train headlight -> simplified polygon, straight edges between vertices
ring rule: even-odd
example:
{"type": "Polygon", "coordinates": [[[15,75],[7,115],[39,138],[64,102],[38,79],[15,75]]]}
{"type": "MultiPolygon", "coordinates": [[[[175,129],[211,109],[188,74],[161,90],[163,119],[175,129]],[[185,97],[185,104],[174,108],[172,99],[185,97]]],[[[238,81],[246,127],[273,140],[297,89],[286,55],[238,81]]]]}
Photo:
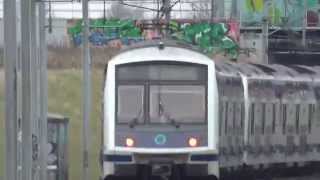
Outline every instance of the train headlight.
{"type": "Polygon", "coordinates": [[[126,146],[129,147],[133,147],[135,143],[134,139],[129,137],[127,137],[125,143],[126,141],[126,146]]]}
{"type": "Polygon", "coordinates": [[[198,142],[197,138],[193,137],[191,137],[188,139],[188,143],[190,147],[197,147],[198,146],[198,142]]]}

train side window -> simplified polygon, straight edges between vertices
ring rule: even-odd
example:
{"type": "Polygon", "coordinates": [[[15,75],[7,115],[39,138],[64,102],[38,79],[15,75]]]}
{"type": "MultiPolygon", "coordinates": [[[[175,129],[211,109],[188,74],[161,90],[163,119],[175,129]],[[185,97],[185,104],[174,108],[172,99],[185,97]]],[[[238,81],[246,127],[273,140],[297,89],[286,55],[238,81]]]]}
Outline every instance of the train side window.
{"type": "Polygon", "coordinates": [[[300,120],[300,107],[301,109],[300,105],[296,105],[296,124],[295,122],[296,129],[296,133],[299,134],[299,130],[300,120]]]}
{"type": "Polygon", "coordinates": [[[276,128],[276,104],[273,104],[273,113],[272,118],[273,116],[272,125],[272,133],[275,134],[276,128]]]}
{"type": "Polygon", "coordinates": [[[316,111],[316,105],[314,104],[310,104],[308,110],[309,108],[308,115],[308,132],[310,133],[312,132],[312,128],[313,118],[316,118],[316,113],[315,115],[316,111]]]}
{"type": "Polygon", "coordinates": [[[229,133],[228,132],[228,125],[227,127],[228,121],[228,112],[229,106],[228,108],[229,104],[227,100],[225,103],[225,120],[224,118],[225,122],[225,125],[224,123],[225,127],[224,126],[225,130],[225,134],[229,133]]]}
{"type": "Polygon", "coordinates": [[[255,115],[255,106],[253,102],[251,105],[251,111],[250,109],[251,114],[250,115],[251,129],[251,135],[254,135],[254,127],[255,121],[254,123],[255,115]]]}
{"type": "Polygon", "coordinates": [[[287,106],[288,105],[284,104],[282,106],[282,116],[283,114],[282,119],[282,130],[283,134],[286,134],[286,128],[287,114],[287,106]]]}

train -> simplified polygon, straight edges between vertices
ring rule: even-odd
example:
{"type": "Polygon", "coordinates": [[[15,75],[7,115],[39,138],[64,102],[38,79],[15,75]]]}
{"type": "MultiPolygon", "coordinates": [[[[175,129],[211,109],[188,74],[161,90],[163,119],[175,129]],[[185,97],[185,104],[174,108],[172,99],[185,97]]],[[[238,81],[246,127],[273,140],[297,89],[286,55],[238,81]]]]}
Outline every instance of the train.
{"type": "MultiPolygon", "coordinates": [[[[281,165],[288,167],[305,167],[320,160],[320,105],[320,67],[269,65],[246,63],[220,62],[210,58],[191,46],[180,42],[172,41],[153,41],[139,44],[123,50],[109,60],[105,69],[103,93],[103,103],[101,160],[102,174],[101,179],[108,180],[128,178],[141,180],[156,179],[170,179],[174,180],[195,179],[221,179],[229,173],[243,172],[247,175],[251,174],[251,170],[263,170],[262,177],[267,177],[271,170],[280,169],[281,165]]],[[[255,179],[253,175],[244,179],[255,179]]]]}

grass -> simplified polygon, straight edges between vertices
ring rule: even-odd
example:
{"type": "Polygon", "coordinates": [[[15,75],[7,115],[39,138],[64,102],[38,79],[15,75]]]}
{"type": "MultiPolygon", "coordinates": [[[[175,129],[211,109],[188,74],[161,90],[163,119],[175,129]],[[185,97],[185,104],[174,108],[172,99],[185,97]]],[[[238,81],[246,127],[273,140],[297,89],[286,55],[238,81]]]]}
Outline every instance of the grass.
{"type": "MultiPolygon", "coordinates": [[[[49,70],[48,75],[48,104],[49,112],[53,113],[57,113],[70,118],[69,131],[69,179],[74,180],[82,178],[82,161],[81,142],[82,136],[81,132],[82,128],[82,74],[80,69],[66,69],[64,70],[49,70]]],[[[103,71],[95,69],[92,73],[92,102],[91,127],[90,152],[89,156],[90,160],[90,164],[91,180],[97,180],[100,174],[100,169],[98,160],[100,147],[101,137],[100,121],[101,109],[102,87],[103,71]]],[[[1,131],[0,142],[0,179],[4,179],[4,162],[4,137],[3,117],[4,105],[4,87],[3,83],[4,81],[0,73],[0,115],[1,119],[0,127],[1,131]]]]}

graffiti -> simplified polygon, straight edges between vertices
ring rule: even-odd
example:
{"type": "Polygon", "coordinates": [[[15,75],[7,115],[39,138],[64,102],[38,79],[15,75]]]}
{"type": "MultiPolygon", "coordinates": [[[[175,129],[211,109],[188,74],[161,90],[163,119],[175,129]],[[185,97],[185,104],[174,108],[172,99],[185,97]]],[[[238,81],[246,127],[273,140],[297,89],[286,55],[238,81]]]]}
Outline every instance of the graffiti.
{"type": "MultiPolygon", "coordinates": [[[[107,20],[100,19],[96,20],[90,20],[90,33],[89,37],[90,43],[94,46],[105,46],[115,44],[114,41],[118,41],[120,40],[122,44],[126,45],[130,45],[132,43],[139,42],[144,40],[140,29],[133,21],[129,20],[107,20]]],[[[75,46],[80,46],[82,42],[82,20],[78,20],[75,24],[68,29],[68,33],[71,37],[75,46]]]]}
{"type": "MultiPolygon", "coordinates": [[[[198,46],[203,52],[211,54],[224,53],[231,58],[238,58],[238,46],[237,42],[239,41],[239,26],[237,22],[225,23],[217,23],[213,24],[207,23],[181,23],[177,21],[171,21],[169,25],[169,29],[171,36],[177,40],[186,42],[198,46]]],[[[159,39],[162,37],[160,32],[154,29],[143,29],[143,23],[138,21],[126,20],[93,20],[89,23],[91,24],[89,40],[92,46],[109,46],[119,48],[139,42],[154,39],[159,39]]],[[[68,32],[75,46],[80,46],[82,42],[82,21],[80,20],[68,29],[68,32]]]]}
{"type": "MultiPolygon", "coordinates": [[[[269,18],[270,25],[275,26],[282,26],[287,25],[290,27],[303,27],[304,11],[304,0],[271,0],[267,2],[263,0],[242,0],[241,14],[242,24],[244,26],[261,26],[262,20],[265,14],[263,13],[266,5],[268,10],[266,13],[269,18]]],[[[319,4],[317,0],[307,0],[308,26],[314,26],[318,25],[319,21],[318,6],[319,4]]]]}
{"type": "Polygon", "coordinates": [[[245,0],[245,2],[246,10],[250,12],[258,12],[262,13],[263,11],[264,4],[264,0],[245,0]]]}
{"type": "Polygon", "coordinates": [[[238,56],[238,45],[236,40],[239,39],[238,32],[240,32],[234,28],[238,27],[234,24],[217,23],[213,24],[205,23],[198,23],[196,24],[183,24],[179,27],[173,26],[172,36],[179,40],[181,40],[198,46],[202,51],[206,53],[213,54],[223,53],[229,56],[229,58],[236,59],[238,56]]]}

